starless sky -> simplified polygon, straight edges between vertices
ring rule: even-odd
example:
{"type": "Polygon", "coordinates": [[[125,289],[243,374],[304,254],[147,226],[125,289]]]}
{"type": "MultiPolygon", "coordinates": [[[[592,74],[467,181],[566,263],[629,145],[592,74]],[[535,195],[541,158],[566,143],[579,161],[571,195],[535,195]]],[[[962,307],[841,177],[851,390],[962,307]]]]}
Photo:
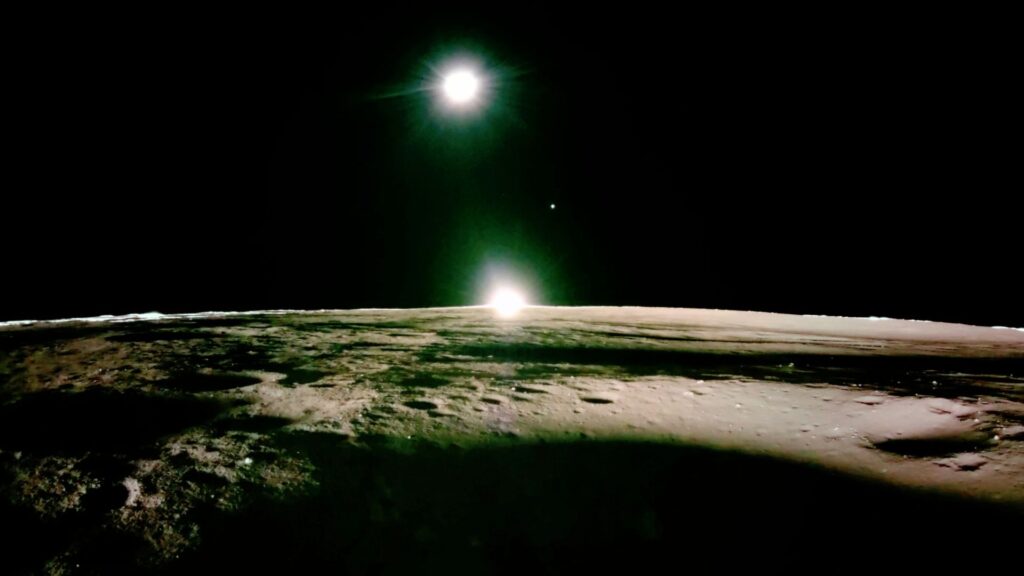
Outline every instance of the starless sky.
{"type": "Polygon", "coordinates": [[[402,307],[480,303],[488,276],[498,271],[528,285],[535,301],[558,304],[660,305],[955,320],[988,324],[1024,324],[1019,297],[1019,159],[1005,140],[1019,123],[1004,39],[989,21],[942,14],[677,13],[588,8],[564,12],[503,3],[502,12],[475,14],[435,7],[377,13],[167,13],[157,10],[33,14],[8,22],[16,30],[7,56],[3,212],[2,319],[208,309],[402,307]],[[474,115],[445,115],[429,87],[452,57],[471,57],[489,79],[487,99],[474,115]]]}

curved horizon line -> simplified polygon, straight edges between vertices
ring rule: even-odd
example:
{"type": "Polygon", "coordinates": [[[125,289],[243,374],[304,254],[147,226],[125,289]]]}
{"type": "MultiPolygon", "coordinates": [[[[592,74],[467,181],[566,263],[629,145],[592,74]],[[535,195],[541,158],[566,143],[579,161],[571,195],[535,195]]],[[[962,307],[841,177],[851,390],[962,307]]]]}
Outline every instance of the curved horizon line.
{"type": "MultiPolygon", "coordinates": [[[[37,320],[20,320],[0,321],[0,328],[30,326],[41,324],[94,323],[109,323],[114,324],[153,321],[168,319],[198,319],[233,316],[260,315],[278,315],[312,313],[431,310],[486,308],[490,305],[467,305],[415,308],[380,308],[376,307],[343,309],[276,309],[241,311],[213,311],[174,313],[153,312],[124,314],[37,320]]],[[[983,326],[963,323],[913,319],[903,319],[875,316],[862,317],[814,314],[797,314],[751,310],[738,310],[711,308],[697,308],[650,306],[626,306],[590,305],[572,306],[527,305],[528,308],[576,309],[581,308],[636,308],[655,309],[659,308],[738,312],[750,312],[762,314],[774,314],[812,318],[824,318],[878,321],[892,321],[959,324],[999,330],[1011,330],[1024,332],[1024,328],[997,325],[993,326],[983,326]]]]}

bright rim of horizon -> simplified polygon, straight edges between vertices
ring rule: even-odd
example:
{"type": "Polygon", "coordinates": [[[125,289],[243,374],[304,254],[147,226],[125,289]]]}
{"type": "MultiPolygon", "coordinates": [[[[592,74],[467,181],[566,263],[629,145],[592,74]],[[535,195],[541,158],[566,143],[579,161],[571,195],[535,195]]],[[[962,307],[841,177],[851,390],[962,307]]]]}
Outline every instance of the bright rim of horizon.
{"type": "Polygon", "coordinates": [[[510,288],[498,288],[492,295],[488,302],[488,306],[492,308],[499,317],[508,318],[516,315],[527,305],[526,300],[522,293],[510,288]]]}
{"type": "MultiPolygon", "coordinates": [[[[292,314],[366,312],[394,312],[414,310],[492,308],[499,312],[512,310],[511,316],[525,307],[555,309],[575,309],[579,310],[617,308],[647,308],[632,306],[559,306],[528,304],[522,294],[510,289],[512,298],[501,297],[503,304],[499,305],[500,289],[485,305],[435,307],[431,308],[363,308],[341,309],[330,308],[318,309],[274,309],[231,311],[211,311],[176,313],[167,313],[155,312],[48,319],[0,320],[0,328],[83,322],[88,323],[124,323],[182,319],[200,319],[222,317],[258,315],[288,315],[292,314]]],[[[855,317],[805,314],[803,315],[781,314],[787,316],[827,319],[878,321],[882,317],[855,317]]],[[[980,328],[1008,331],[1024,332],[1024,327],[971,325],[965,325],[980,328]]],[[[886,319],[898,322],[933,323],[926,320],[900,319],[886,319]]],[[[676,308],[680,310],[703,310],[725,312],[743,312],[732,310],[700,309],[676,308]]]]}

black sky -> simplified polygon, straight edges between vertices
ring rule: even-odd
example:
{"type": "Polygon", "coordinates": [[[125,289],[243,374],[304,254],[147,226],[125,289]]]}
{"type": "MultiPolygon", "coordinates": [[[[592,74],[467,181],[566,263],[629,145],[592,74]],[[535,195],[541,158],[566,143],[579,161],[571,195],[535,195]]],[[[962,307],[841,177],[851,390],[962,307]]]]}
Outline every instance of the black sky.
{"type": "Polygon", "coordinates": [[[440,8],[311,14],[125,11],[33,14],[19,20],[6,59],[3,300],[0,319],[208,309],[398,307],[479,303],[479,277],[488,266],[504,262],[529,278],[543,302],[566,304],[660,305],[903,317],[1024,326],[1019,290],[1019,155],[1011,144],[1019,135],[1019,103],[1013,99],[1014,70],[997,17],[968,18],[958,14],[746,13],[695,14],[615,10],[546,11],[508,6],[502,13],[472,14],[440,8]],[[450,119],[436,114],[429,93],[383,97],[420,84],[427,69],[455,51],[477,54],[497,78],[492,105],[477,118],[450,119]]]}

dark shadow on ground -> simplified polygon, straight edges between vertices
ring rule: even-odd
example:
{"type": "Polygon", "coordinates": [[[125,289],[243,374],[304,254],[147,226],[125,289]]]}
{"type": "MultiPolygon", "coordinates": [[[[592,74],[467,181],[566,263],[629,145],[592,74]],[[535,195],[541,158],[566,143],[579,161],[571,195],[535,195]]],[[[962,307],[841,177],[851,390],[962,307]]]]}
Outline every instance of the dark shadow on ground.
{"type": "Polygon", "coordinates": [[[168,569],[166,573],[559,574],[584,571],[642,573],[657,569],[677,573],[750,567],[806,571],[873,565],[920,567],[975,564],[979,550],[997,550],[1024,516],[1021,510],[995,507],[863,481],[825,470],[741,453],[651,443],[613,442],[530,443],[477,449],[409,444],[398,446],[385,439],[372,448],[359,447],[329,434],[292,433],[279,436],[279,447],[307,455],[316,467],[316,488],[297,500],[267,499],[237,515],[207,515],[201,519],[203,548],[168,569]]]}
{"type": "Polygon", "coordinates": [[[237,374],[217,374],[196,373],[192,374],[181,374],[156,382],[157,387],[171,391],[190,392],[219,391],[228,390],[258,384],[261,380],[255,377],[237,374]]]}
{"type": "Polygon", "coordinates": [[[975,432],[975,433],[947,438],[923,439],[893,439],[875,442],[874,446],[879,449],[906,456],[920,457],[949,456],[964,452],[973,452],[985,449],[990,442],[990,436],[983,432],[975,432]]]}
{"type": "MultiPolygon", "coordinates": [[[[170,574],[413,574],[719,573],[756,569],[761,572],[818,573],[844,570],[913,569],[969,570],[1000,555],[1011,554],[1024,510],[897,488],[815,467],[746,453],[695,446],[628,441],[505,442],[480,448],[463,448],[377,436],[356,444],[341,435],[282,431],[273,436],[269,448],[307,460],[315,469],[306,490],[286,496],[249,483],[250,504],[237,513],[211,507],[192,510],[185,520],[198,526],[197,547],[169,565],[146,565],[141,537],[97,520],[116,514],[125,497],[124,490],[87,505],[81,514],[54,525],[25,510],[0,501],[0,528],[14,535],[4,563],[13,573],[38,571],[47,557],[67,548],[54,543],[80,542],[66,559],[86,574],[139,573],[170,574]]],[[[224,482],[219,477],[187,476],[182,482],[224,482]]],[[[281,423],[259,422],[261,430],[281,423]]]]}
{"type": "Polygon", "coordinates": [[[212,420],[231,405],[218,400],[127,392],[116,392],[91,389],[82,392],[48,391],[34,393],[0,407],[0,448],[7,450],[60,454],[77,454],[91,451],[132,453],[145,448],[160,438],[212,420]]]}
{"type": "Polygon", "coordinates": [[[308,384],[316,382],[330,374],[327,372],[306,368],[299,368],[288,365],[280,364],[269,366],[263,369],[273,371],[285,373],[285,377],[278,383],[287,387],[293,387],[296,385],[308,384]]]}
{"type": "Polygon", "coordinates": [[[80,392],[52,391],[37,392],[0,406],[0,534],[4,535],[4,558],[0,572],[8,574],[45,573],[42,563],[65,550],[70,542],[86,542],[85,550],[96,550],[91,565],[102,565],[102,569],[86,570],[82,573],[122,573],[134,571],[135,551],[145,548],[141,536],[102,529],[110,515],[125,503],[128,493],[121,481],[132,473],[134,459],[159,457],[160,439],[212,420],[231,407],[228,403],[207,399],[126,392],[88,390],[80,392]],[[74,468],[53,472],[73,475],[80,480],[67,485],[55,481],[52,499],[59,500],[67,496],[61,492],[90,478],[95,481],[72,510],[50,517],[18,503],[20,491],[29,489],[28,480],[17,473],[27,460],[34,463],[47,456],[69,456],[74,468]]]}
{"type": "Polygon", "coordinates": [[[224,433],[231,431],[235,431],[261,433],[271,432],[278,429],[293,423],[293,420],[288,418],[262,415],[254,416],[238,416],[230,418],[219,419],[212,424],[212,428],[217,432],[224,433]]]}

